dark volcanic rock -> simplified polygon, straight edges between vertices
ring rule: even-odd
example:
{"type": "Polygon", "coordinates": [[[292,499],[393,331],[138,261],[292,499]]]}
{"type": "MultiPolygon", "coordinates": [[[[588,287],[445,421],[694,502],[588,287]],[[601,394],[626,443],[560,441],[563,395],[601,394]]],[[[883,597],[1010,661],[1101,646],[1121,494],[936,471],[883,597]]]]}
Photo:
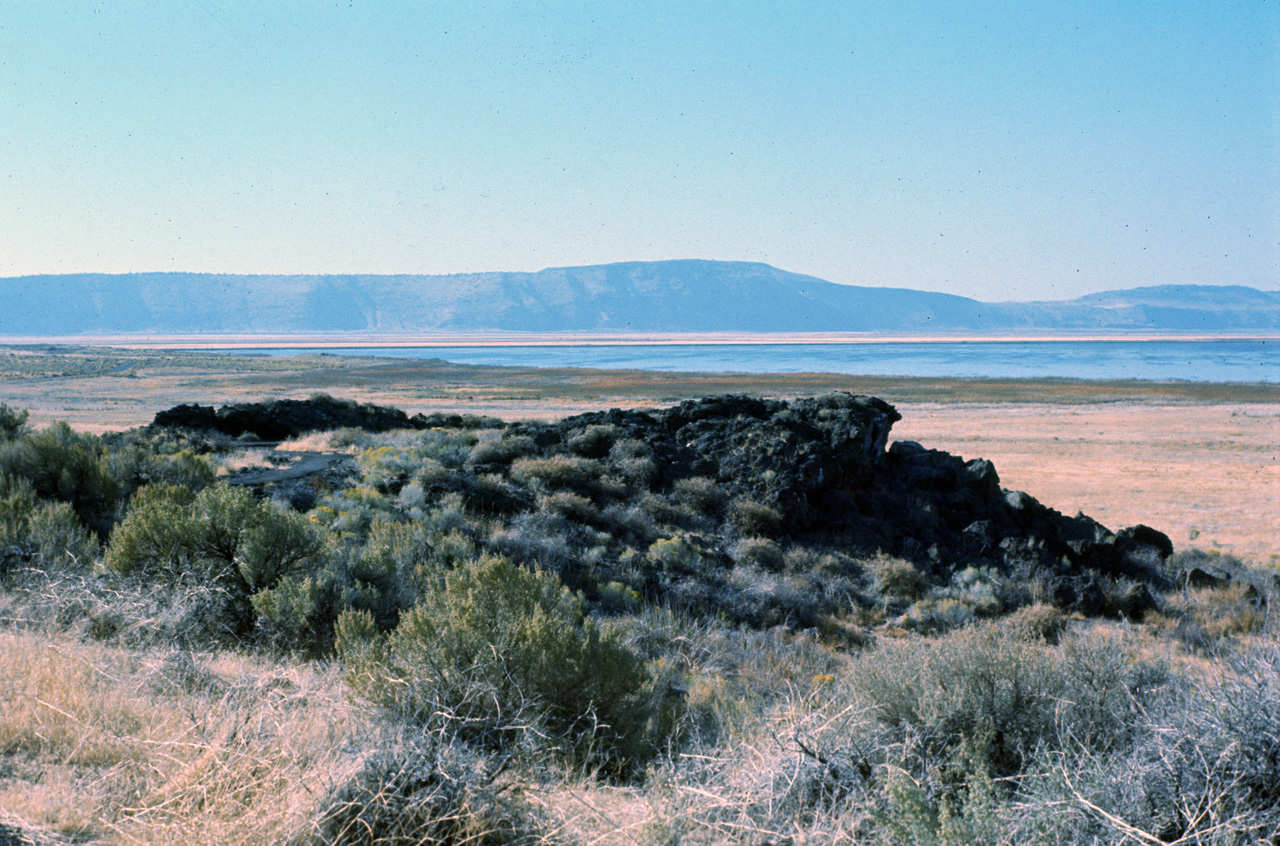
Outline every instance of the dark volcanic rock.
{"type": "Polygon", "coordinates": [[[479,428],[492,419],[458,415],[408,416],[401,410],[318,395],[306,400],[286,400],[228,405],[218,409],[194,404],[182,405],[157,413],[152,426],[216,431],[235,437],[248,434],[267,441],[278,441],[310,432],[350,427],[376,432],[398,429],[421,429],[444,425],[460,428],[479,428]]]}
{"type": "MultiPolygon", "coordinates": [[[[519,515],[538,507],[539,498],[561,489],[602,527],[610,530],[616,549],[600,561],[621,560],[622,545],[640,553],[661,536],[644,508],[668,510],[671,522],[713,535],[684,564],[664,563],[670,573],[642,586],[656,597],[692,602],[708,590],[707,582],[735,565],[734,544],[758,540],[756,551],[776,547],[775,560],[793,543],[859,557],[883,553],[907,559],[938,584],[969,568],[998,571],[1020,585],[1037,580],[1058,607],[1087,614],[1139,616],[1152,605],[1152,593],[1173,585],[1166,564],[1173,547],[1166,535],[1143,525],[1115,532],[1082,514],[1069,518],[1022,492],[1002,490],[995,466],[983,459],[968,460],[907,441],[887,445],[899,412],[881,399],[842,393],[787,402],[740,396],[707,397],[658,411],[612,410],[585,414],[552,423],[513,423],[501,436],[513,449],[494,448],[438,488],[459,493],[471,508],[497,515],[519,515]],[[502,477],[516,457],[540,460],[528,469],[543,473],[536,488],[502,477]],[[710,489],[717,503],[682,511],[683,489],[710,489]],[[675,573],[687,564],[699,572],[696,577],[675,573]]],[[[177,426],[278,440],[309,431],[351,426],[375,431],[439,426],[499,428],[500,422],[481,418],[407,417],[397,410],[322,397],[223,407],[180,406],[156,416],[156,426],[177,426]]],[[[1211,562],[1198,562],[1179,578],[1188,583],[1220,584],[1232,578],[1211,562]]],[[[523,533],[574,547],[575,539],[546,522],[523,533]]]]}
{"type": "Polygon", "coordinates": [[[661,423],[674,438],[709,468],[731,493],[776,509],[792,532],[805,531],[819,522],[826,493],[851,488],[871,480],[884,459],[885,446],[892,424],[901,418],[893,407],[879,399],[845,394],[831,394],[818,398],[797,400],[793,403],[757,400],[746,397],[720,397],[686,402],[663,413],[661,423]]]}
{"type": "Polygon", "coordinates": [[[825,543],[859,555],[883,552],[909,559],[939,579],[968,566],[992,567],[1006,574],[1053,573],[1055,604],[1087,614],[1107,613],[1140,616],[1153,603],[1148,589],[1170,585],[1161,567],[1173,550],[1166,535],[1142,525],[1115,533],[1083,514],[1067,517],[1022,492],[1002,490],[995,466],[983,459],[970,460],[903,441],[885,449],[892,425],[901,417],[892,406],[876,398],[840,393],[788,402],[737,396],[709,397],[652,413],[618,410],[582,415],[550,425],[522,424],[513,427],[550,453],[564,451],[590,427],[611,427],[621,437],[643,440],[651,450],[659,469],[659,484],[668,487],[688,476],[713,477],[729,495],[771,508],[782,517],[782,533],[794,540],[825,543]],[[1103,585],[1121,582],[1135,586],[1108,594],[1103,585]]]}

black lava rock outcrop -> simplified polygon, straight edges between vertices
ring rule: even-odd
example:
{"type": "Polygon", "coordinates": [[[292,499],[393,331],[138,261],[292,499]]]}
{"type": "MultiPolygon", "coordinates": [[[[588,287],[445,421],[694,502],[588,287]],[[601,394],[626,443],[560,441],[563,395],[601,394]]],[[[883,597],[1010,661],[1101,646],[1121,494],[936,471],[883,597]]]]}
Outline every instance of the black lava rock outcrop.
{"type": "MultiPolygon", "coordinates": [[[[410,417],[398,410],[323,397],[213,408],[187,404],[156,415],[155,423],[277,440],[314,430],[354,427],[375,431],[403,428],[506,428],[500,439],[479,446],[466,464],[431,482],[428,496],[458,495],[472,508],[508,521],[503,551],[546,566],[552,556],[570,586],[590,591],[594,583],[573,567],[579,536],[610,534],[595,553],[594,578],[620,578],[660,599],[703,593],[743,556],[733,547],[753,537],[770,539],[752,553],[773,567],[790,545],[863,557],[882,553],[911,561],[930,585],[946,585],[967,568],[994,571],[1016,582],[1036,582],[1057,607],[1086,614],[1140,616],[1155,605],[1153,594],[1176,584],[1178,575],[1164,566],[1173,548],[1166,535],[1142,525],[1115,532],[1084,515],[1065,516],[1023,492],[1003,490],[996,468],[984,458],[968,460],[906,441],[889,444],[891,429],[901,416],[890,404],[873,397],[837,393],[787,402],[740,396],[709,397],[654,411],[612,409],[548,423],[503,423],[488,418],[410,417]],[[711,571],[676,573],[685,564],[663,564],[670,572],[635,583],[622,560],[627,545],[642,552],[665,535],[635,512],[662,502],[671,510],[689,485],[713,488],[725,521],[718,530],[704,520],[692,528],[702,562],[712,561],[711,571]],[[562,490],[558,516],[539,511],[541,501],[562,490]],[[573,510],[584,512],[590,533],[571,520],[573,510]]],[[[1186,579],[1223,578],[1202,568],[1186,579]]]]}
{"type": "Polygon", "coordinates": [[[1002,489],[996,468],[986,459],[967,460],[911,442],[897,442],[886,448],[892,425],[901,417],[891,405],[877,398],[838,393],[790,402],[735,396],[708,397],[656,412],[614,410],[577,416],[552,424],[513,424],[507,432],[529,437],[543,454],[557,454],[602,428],[645,443],[652,452],[659,477],[654,487],[667,488],[692,475],[713,478],[729,496],[750,500],[778,513],[783,537],[860,554],[885,553],[910,560],[936,584],[967,567],[990,567],[1004,574],[1040,578],[1057,606],[1087,614],[1116,613],[1137,617],[1155,605],[1149,589],[1165,589],[1172,584],[1162,565],[1173,549],[1166,535],[1142,525],[1114,532],[1082,514],[1070,517],[1048,508],[1026,493],[1002,489]]]}
{"type": "Polygon", "coordinates": [[[425,429],[435,427],[466,428],[470,429],[502,427],[502,421],[492,418],[452,414],[415,415],[411,418],[399,409],[317,395],[305,400],[278,400],[261,403],[234,404],[218,408],[186,403],[156,414],[152,426],[217,432],[234,437],[248,435],[266,441],[279,441],[311,432],[356,427],[373,433],[400,429],[425,429]]]}

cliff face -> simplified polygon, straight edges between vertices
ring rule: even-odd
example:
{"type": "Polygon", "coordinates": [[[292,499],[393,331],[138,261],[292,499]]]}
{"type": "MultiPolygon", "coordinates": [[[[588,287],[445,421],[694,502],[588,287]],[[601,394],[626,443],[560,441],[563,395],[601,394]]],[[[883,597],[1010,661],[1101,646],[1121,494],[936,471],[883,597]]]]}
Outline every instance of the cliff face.
{"type": "Polygon", "coordinates": [[[541,271],[424,276],[334,275],[238,275],[182,273],[84,274],[0,278],[0,336],[71,336],[89,334],[258,334],[487,332],[862,332],[874,333],[1137,332],[1273,332],[1280,327],[1280,293],[1237,286],[1168,286],[1105,292],[1069,301],[988,303],[961,296],[909,289],[839,284],[757,263],[681,260],[546,269],[541,271]]]}

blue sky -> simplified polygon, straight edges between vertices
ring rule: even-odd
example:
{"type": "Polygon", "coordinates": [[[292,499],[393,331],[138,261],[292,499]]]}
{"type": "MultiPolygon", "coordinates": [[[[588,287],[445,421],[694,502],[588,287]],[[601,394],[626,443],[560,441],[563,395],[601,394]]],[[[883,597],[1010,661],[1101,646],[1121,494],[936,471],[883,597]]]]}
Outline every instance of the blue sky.
{"type": "Polygon", "coordinates": [[[226,0],[78,2],[0,0],[0,274],[182,270],[247,273],[450,273],[675,258],[761,261],[842,283],[902,286],[996,299],[1065,298],[1101,289],[1170,283],[1242,284],[1280,289],[1280,1],[1122,2],[561,3],[417,2],[237,3],[226,0]]]}

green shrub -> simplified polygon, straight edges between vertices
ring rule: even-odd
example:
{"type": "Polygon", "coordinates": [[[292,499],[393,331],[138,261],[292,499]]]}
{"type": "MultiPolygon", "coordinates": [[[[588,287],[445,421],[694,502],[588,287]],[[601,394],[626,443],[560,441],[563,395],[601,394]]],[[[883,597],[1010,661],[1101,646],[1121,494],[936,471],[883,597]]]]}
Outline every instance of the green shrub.
{"type": "Polygon", "coordinates": [[[18,410],[10,408],[7,404],[0,402],[0,441],[16,439],[27,433],[27,421],[30,414],[26,409],[18,410]]]}
{"type": "Polygon", "coordinates": [[[367,535],[373,522],[378,519],[393,519],[398,516],[397,501],[390,499],[373,488],[356,486],[328,493],[320,497],[316,506],[308,513],[312,520],[342,534],[363,538],[367,535]]]}
{"type": "Polygon", "coordinates": [[[46,571],[67,566],[83,566],[91,564],[99,552],[98,538],[85,527],[69,504],[41,501],[30,483],[26,479],[4,475],[0,479],[0,576],[22,569],[41,569],[46,571]]]}
{"type": "Polygon", "coordinates": [[[138,571],[153,575],[178,576],[193,568],[198,557],[196,531],[189,512],[196,494],[184,486],[160,484],[143,487],[132,499],[128,516],[112,534],[107,550],[104,563],[108,569],[123,575],[138,571]]]}
{"type": "Polygon", "coordinates": [[[723,487],[713,480],[705,477],[692,477],[677,481],[673,486],[676,500],[707,517],[718,518],[723,514],[729,498],[723,487]]]}
{"type": "Polygon", "coordinates": [[[439,588],[446,572],[475,558],[476,543],[449,518],[449,514],[438,510],[426,516],[440,518],[398,522],[384,519],[375,519],[363,544],[347,541],[328,555],[321,569],[304,569],[282,579],[274,587],[255,594],[252,602],[259,615],[259,629],[265,639],[280,650],[316,655],[326,655],[333,645],[335,625],[340,615],[348,611],[366,612],[379,632],[395,628],[403,612],[414,604],[422,592],[439,588]]]}
{"type": "Polygon", "coordinates": [[[776,537],[782,533],[782,518],[775,508],[750,500],[741,498],[733,501],[729,509],[729,521],[735,531],[745,537],[776,537]]]}
{"type": "Polygon", "coordinates": [[[581,604],[552,574],[519,568],[503,558],[488,557],[462,566],[447,575],[443,587],[427,592],[417,606],[407,612],[383,646],[376,641],[371,615],[347,614],[338,622],[338,650],[347,666],[351,685],[375,701],[422,724],[436,725],[492,748],[528,739],[543,731],[558,739],[573,761],[621,772],[647,759],[648,676],[639,658],[614,638],[602,636],[591,619],[584,620],[581,604]]]}
{"type": "Polygon", "coordinates": [[[100,552],[100,545],[96,536],[85,527],[68,503],[43,503],[30,515],[27,539],[38,551],[42,566],[47,569],[66,566],[82,567],[92,564],[100,552]]]}
{"type": "Polygon", "coordinates": [[[874,575],[876,588],[884,597],[895,598],[915,599],[922,596],[927,586],[927,582],[923,574],[908,560],[886,556],[879,556],[869,564],[874,575]]]}
{"type": "Polygon", "coordinates": [[[100,438],[92,435],[75,433],[66,423],[58,422],[43,430],[0,443],[0,473],[23,477],[28,480],[40,497],[69,502],[83,522],[101,537],[105,537],[113,524],[120,486],[110,469],[107,452],[100,438]]]}
{"type": "MultiPolygon", "coordinates": [[[[471,453],[476,441],[475,435],[469,432],[458,432],[442,429],[432,429],[420,432],[408,431],[385,433],[376,437],[376,445],[363,449],[356,458],[366,483],[379,489],[395,491],[407,480],[417,475],[425,467],[455,469],[461,467],[471,453]]],[[[428,478],[438,474],[433,468],[425,474],[428,478]]]]}
{"type": "Polygon", "coordinates": [[[395,628],[403,611],[412,605],[420,591],[440,584],[444,570],[474,557],[474,543],[457,529],[441,534],[424,522],[393,522],[379,519],[372,524],[369,539],[362,545],[346,544],[326,556],[322,566],[296,572],[280,579],[275,585],[254,594],[251,601],[256,614],[258,640],[278,650],[318,657],[328,655],[334,646],[336,621],[347,611],[366,615],[377,632],[395,628]]]}
{"type": "Polygon", "coordinates": [[[0,546],[9,547],[26,541],[28,522],[39,501],[33,486],[27,479],[0,473],[0,546]]]}
{"type": "Polygon", "coordinates": [[[168,453],[134,443],[113,450],[108,460],[111,472],[121,485],[120,498],[125,501],[140,488],[149,484],[171,484],[182,485],[197,491],[213,484],[216,479],[216,471],[213,461],[188,449],[181,449],[168,453]]]}
{"type": "Polygon", "coordinates": [[[250,591],[255,592],[272,586],[285,576],[302,569],[321,554],[325,544],[324,533],[304,516],[295,512],[278,510],[265,505],[258,505],[256,513],[250,515],[250,524],[244,533],[237,549],[238,568],[250,591]]]}
{"type": "Polygon", "coordinates": [[[278,511],[256,501],[248,490],[219,484],[195,493],[185,486],[162,484],[145,487],[135,495],[129,514],[112,535],[105,556],[106,568],[120,574],[134,573],[171,580],[187,580],[224,589],[230,601],[225,613],[235,618],[227,625],[243,635],[253,623],[252,594],[275,587],[283,578],[303,568],[323,551],[324,539],[320,529],[300,514],[278,511]]]}
{"type": "Polygon", "coordinates": [[[251,597],[250,601],[256,615],[256,641],[281,653],[295,653],[317,658],[327,655],[333,648],[335,623],[340,614],[351,607],[352,596],[346,595],[334,573],[327,569],[316,573],[287,577],[271,588],[259,591],[251,597]]]}

